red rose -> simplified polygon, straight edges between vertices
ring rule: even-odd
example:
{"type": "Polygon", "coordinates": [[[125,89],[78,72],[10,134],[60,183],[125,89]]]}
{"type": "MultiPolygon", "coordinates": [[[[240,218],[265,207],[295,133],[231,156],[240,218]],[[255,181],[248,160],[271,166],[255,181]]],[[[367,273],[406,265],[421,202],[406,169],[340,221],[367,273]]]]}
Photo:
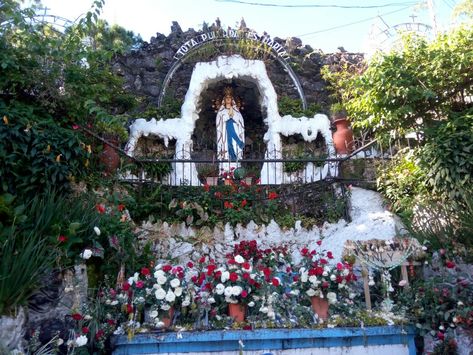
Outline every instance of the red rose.
{"type": "Polygon", "coordinates": [[[322,258],[321,260],[320,258],[320,262],[323,266],[324,265],[328,264],[328,261],[327,260],[322,258]]]}
{"type": "Polygon", "coordinates": [[[148,268],[144,267],[141,269],[141,273],[143,276],[147,276],[150,275],[150,270],[148,268]]]}
{"type": "Polygon", "coordinates": [[[454,269],[456,265],[453,261],[447,260],[445,264],[446,267],[452,269],[453,267],[454,269]]]}
{"type": "Polygon", "coordinates": [[[327,256],[329,259],[333,259],[334,258],[332,252],[330,251],[327,252],[327,256]]]}
{"type": "Polygon", "coordinates": [[[189,268],[193,268],[194,266],[194,265],[190,260],[187,264],[187,265],[189,268]]]}
{"type": "Polygon", "coordinates": [[[235,282],[238,280],[238,276],[235,272],[231,272],[229,277],[230,281],[235,282]]]}
{"type": "Polygon", "coordinates": [[[168,272],[172,270],[172,266],[168,264],[166,266],[165,264],[162,268],[162,269],[164,272],[168,272]]]}
{"type": "Polygon", "coordinates": [[[329,287],[329,283],[326,281],[325,280],[322,284],[322,288],[328,288],[329,287]]]}
{"type": "Polygon", "coordinates": [[[445,339],[445,337],[444,333],[443,333],[439,331],[438,330],[437,335],[438,339],[442,341],[446,340],[445,339]]]}
{"type": "Polygon", "coordinates": [[[269,200],[273,200],[277,198],[278,196],[279,195],[275,192],[269,192],[268,194],[268,198],[269,200]]]}
{"type": "Polygon", "coordinates": [[[222,193],[220,191],[216,191],[218,192],[215,192],[214,196],[218,199],[221,199],[222,197],[222,193]]]}
{"type": "Polygon", "coordinates": [[[246,206],[247,204],[247,200],[245,199],[241,202],[241,206],[242,208],[246,206]]]}
{"type": "Polygon", "coordinates": [[[75,313],[71,315],[73,319],[77,321],[82,319],[82,315],[78,313],[75,313]]]}
{"type": "Polygon", "coordinates": [[[113,326],[114,324],[115,326],[115,320],[111,319],[108,319],[107,322],[108,324],[113,326]]]}
{"type": "Polygon", "coordinates": [[[266,276],[264,277],[269,277],[271,273],[271,269],[266,267],[267,268],[263,268],[263,274],[266,276]]]}
{"type": "Polygon", "coordinates": [[[251,266],[250,263],[246,262],[245,261],[242,265],[243,268],[249,270],[251,266]]]}
{"type": "Polygon", "coordinates": [[[303,248],[301,251],[301,255],[304,256],[305,256],[309,253],[309,249],[307,248],[303,248]]]}
{"type": "Polygon", "coordinates": [[[233,208],[233,204],[231,202],[227,201],[224,202],[224,207],[225,209],[229,209],[233,208]]]}
{"type": "Polygon", "coordinates": [[[123,210],[124,212],[125,206],[124,204],[123,204],[119,204],[117,207],[118,211],[122,212],[123,210]]]}
{"type": "Polygon", "coordinates": [[[300,276],[296,275],[293,277],[293,281],[296,282],[299,280],[299,277],[300,276]]]}
{"type": "Polygon", "coordinates": [[[105,206],[102,204],[96,204],[95,209],[96,207],[96,209],[100,214],[104,214],[106,210],[105,206]]]}
{"type": "Polygon", "coordinates": [[[272,281],[272,285],[277,287],[278,285],[279,287],[280,283],[278,279],[279,278],[273,278],[272,281]]]}
{"type": "Polygon", "coordinates": [[[207,257],[203,256],[199,259],[199,263],[204,263],[206,259],[206,258],[207,257]]]}
{"type": "Polygon", "coordinates": [[[130,284],[127,282],[125,282],[122,286],[122,290],[124,291],[128,291],[130,288],[130,284]]]}
{"type": "Polygon", "coordinates": [[[320,241],[319,239],[317,242],[317,246],[318,244],[320,246],[322,243],[321,239],[320,241]]]}
{"type": "Polygon", "coordinates": [[[203,186],[205,191],[208,192],[210,190],[210,186],[206,183],[205,182],[204,186],[203,186]]]}
{"type": "Polygon", "coordinates": [[[98,341],[101,337],[103,337],[105,333],[102,329],[99,329],[96,334],[95,337],[98,341]]]}
{"type": "Polygon", "coordinates": [[[140,289],[144,287],[144,282],[140,280],[136,282],[136,287],[140,289]]]}
{"type": "Polygon", "coordinates": [[[248,296],[248,292],[245,290],[244,289],[241,293],[241,297],[244,298],[246,298],[248,296]]]}
{"type": "Polygon", "coordinates": [[[255,280],[250,278],[248,282],[249,282],[250,285],[255,285],[256,283],[256,281],[255,280]]]}
{"type": "Polygon", "coordinates": [[[68,239],[66,236],[62,235],[59,235],[57,239],[59,243],[65,243],[68,239]]]}
{"type": "Polygon", "coordinates": [[[82,328],[82,333],[84,334],[88,334],[89,332],[89,328],[85,326],[83,327],[82,328]]]}
{"type": "Polygon", "coordinates": [[[248,273],[243,273],[242,278],[246,280],[250,279],[250,274],[248,273]]]}
{"type": "Polygon", "coordinates": [[[133,306],[129,304],[127,304],[127,313],[129,314],[133,313],[133,306]]]}
{"type": "Polygon", "coordinates": [[[338,268],[336,269],[340,271],[343,270],[343,264],[339,262],[336,267],[338,268]]]}
{"type": "Polygon", "coordinates": [[[212,274],[216,268],[216,265],[215,264],[211,264],[207,266],[207,275],[210,275],[208,276],[212,275],[212,274]]]}

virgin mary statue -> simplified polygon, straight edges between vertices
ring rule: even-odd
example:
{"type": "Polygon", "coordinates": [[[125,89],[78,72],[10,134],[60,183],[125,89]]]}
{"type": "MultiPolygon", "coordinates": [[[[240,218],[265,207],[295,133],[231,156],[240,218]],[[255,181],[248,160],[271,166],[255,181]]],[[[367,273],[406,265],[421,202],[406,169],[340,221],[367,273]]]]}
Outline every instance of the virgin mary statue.
{"type": "Polygon", "coordinates": [[[231,86],[224,89],[224,97],[216,117],[217,145],[217,157],[219,160],[230,161],[237,161],[243,159],[243,151],[245,143],[244,130],[244,121],[242,116],[237,107],[233,98],[231,86]]]}

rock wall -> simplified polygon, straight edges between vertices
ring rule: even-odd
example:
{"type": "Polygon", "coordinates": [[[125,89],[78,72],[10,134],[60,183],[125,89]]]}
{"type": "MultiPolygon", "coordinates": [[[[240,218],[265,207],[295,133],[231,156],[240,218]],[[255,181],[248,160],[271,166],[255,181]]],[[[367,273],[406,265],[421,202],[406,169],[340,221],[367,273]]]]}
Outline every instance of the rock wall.
{"type": "MultiPolygon", "coordinates": [[[[143,111],[148,107],[156,106],[163,81],[172,65],[175,53],[183,43],[200,33],[192,29],[183,31],[177,22],[173,22],[169,36],[158,33],[151,39],[149,43],[145,42],[139,49],[125,55],[115,58],[114,70],[125,78],[125,89],[142,97],[143,102],[139,110],[143,111]]],[[[327,83],[321,78],[320,69],[325,65],[329,65],[334,69],[345,63],[350,64],[360,63],[364,57],[361,53],[348,53],[341,48],[339,53],[325,54],[319,50],[315,50],[308,45],[304,45],[300,39],[293,37],[284,40],[274,36],[274,41],[284,46],[291,57],[290,64],[301,82],[308,104],[313,103],[319,104],[326,111],[330,103],[327,83]]],[[[279,97],[288,96],[295,98],[299,97],[292,81],[280,64],[273,60],[266,60],[266,69],[279,97]]],[[[194,63],[183,64],[175,74],[170,84],[169,94],[178,99],[183,99],[187,90],[194,63]]]]}

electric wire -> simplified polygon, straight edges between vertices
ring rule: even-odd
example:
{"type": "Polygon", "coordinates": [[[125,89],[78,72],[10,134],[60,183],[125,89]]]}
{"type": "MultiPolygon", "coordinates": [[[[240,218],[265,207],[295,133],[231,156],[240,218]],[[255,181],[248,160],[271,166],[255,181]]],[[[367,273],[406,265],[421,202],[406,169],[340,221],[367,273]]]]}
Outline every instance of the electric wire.
{"type": "Polygon", "coordinates": [[[415,2],[411,2],[391,3],[380,5],[351,5],[317,4],[293,4],[295,5],[284,4],[264,3],[244,1],[240,0],[214,0],[220,2],[224,2],[255,6],[272,7],[298,8],[328,8],[351,9],[365,9],[380,8],[397,6],[414,5],[417,3],[415,2]]]}

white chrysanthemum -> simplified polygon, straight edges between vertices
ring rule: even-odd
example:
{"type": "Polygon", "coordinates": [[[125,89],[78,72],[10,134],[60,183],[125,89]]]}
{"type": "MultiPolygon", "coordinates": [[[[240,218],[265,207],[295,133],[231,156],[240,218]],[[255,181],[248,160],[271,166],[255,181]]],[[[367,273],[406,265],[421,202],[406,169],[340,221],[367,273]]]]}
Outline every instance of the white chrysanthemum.
{"type": "Polygon", "coordinates": [[[113,306],[114,306],[118,304],[119,302],[116,300],[113,301],[109,304],[113,306]]]}
{"type": "Polygon", "coordinates": [[[275,312],[271,310],[272,311],[268,311],[267,315],[269,318],[274,320],[275,318],[275,312]]]}
{"type": "Polygon", "coordinates": [[[301,292],[297,289],[293,290],[291,290],[290,293],[292,295],[298,296],[300,293],[301,292]]]}
{"type": "Polygon", "coordinates": [[[268,313],[268,308],[266,307],[262,307],[258,310],[263,313],[268,313]]]}
{"type": "Polygon", "coordinates": [[[167,311],[172,307],[168,304],[164,304],[159,307],[163,310],[167,311]]]}
{"type": "Polygon", "coordinates": [[[176,278],[174,278],[174,279],[170,281],[170,283],[171,287],[175,288],[179,286],[180,284],[180,280],[176,278]]]}
{"type": "Polygon", "coordinates": [[[140,296],[141,297],[139,297],[135,299],[135,303],[143,303],[145,302],[145,298],[140,296]]]}
{"type": "Polygon", "coordinates": [[[176,298],[175,294],[174,293],[174,292],[169,289],[167,293],[166,292],[166,296],[165,298],[167,302],[174,302],[176,298]]]}
{"type": "Polygon", "coordinates": [[[160,285],[164,285],[166,283],[167,279],[165,275],[158,275],[158,277],[156,279],[158,284],[160,285]]]}
{"type": "Polygon", "coordinates": [[[225,286],[222,284],[220,283],[216,285],[215,290],[218,295],[222,295],[223,294],[225,290],[225,286]]]}
{"type": "Polygon", "coordinates": [[[150,312],[149,316],[154,319],[155,318],[158,316],[158,311],[154,310],[150,312]]]}
{"type": "Polygon", "coordinates": [[[311,275],[308,279],[309,282],[313,284],[316,284],[317,282],[318,281],[316,276],[315,275],[311,275]]]}
{"type": "Polygon", "coordinates": [[[306,292],[306,294],[310,297],[312,297],[316,295],[316,294],[315,290],[311,289],[308,289],[306,292]]]}
{"type": "Polygon", "coordinates": [[[237,263],[241,264],[245,262],[245,259],[240,255],[236,255],[235,258],[234,258],[237,263]]]}
{"type": "Polygon", "coordinates": [[[227,287],[226,287],[224,291],[224,295],[227,297],[230,297],[232,294],[232,288],[233,287],[229,286],[227,287]]]}
{"type": "Polygon", "coordinates": [[[335,304],[337,301],[337,294],[334,292],[328,292],[327,294],[327,298],[330,304],[335,304]]]}
{"type": "Polygon", "coordinates": [[[182,287],[177,287],[176,289],[175,287],[174,293],[176,297],[180,297],[181,296],[183,291],[182,287]]]}
{"type": "Polygon", "coordinates": [[[301,279],[300,277],[301,282],[303,282],[304,283],[308,281],[309,275],[308,277],[308,272],[305,272],[305,271],[301,273],[301,279]]]}
{"type": "Polygon", "coordinates": [[[164,289],[160,288],[156,290],[155,295],[156,299],[161,300],[162,300],[166,297],[166,293],[164,289]]]}
{"type": "Polygon", "coordinates": [[[213,297],[209,297],[211,298],[208,298],[207,302],[209,303],[207,304],[212,304],[216,302],[214,298],[213,297]]]}
{"type": "Polygon", "coordinates": [[[237,296],[239,296],[243,290],[242,287],[238,286],[233,286],[232,289],[232,295],[237,296]]]}
{"type": "Polygon", "coordinates": [[[229,280],[230,273],[228,271],[224,271],[223,273],[222,271],[221,280],[223,283],[227,281],[228,280],[229,280]]]}
{"type": "Polygon", "coordinates": [[[254,307],[255,306],[255,302],[252,301],[248,303],[248,307],[254,307]]]}
{"type": "Polygon", "coordinates": [[[350,294],[349,292],[349,297],[350,299],[354,299],[355,298],[357,294],[353,292],[351,292],[350,294]]]}
{"type": "Polygon", "coordinates": [[[322,275],[324,277],[326,277],[330,274],[326,271],[324,271],[322,275]]]}
{"type": "Polygon", "coordinates": [[[189,299],[185,299],[182,303],[182,306],[185,307],[189,306],[190,305],[190,301],[189,299]]]}
{"type": "Polygon", "coordinates": [[[78,337],[75,340],[75,344],[78,348],[79,347],[83,346],[87,344],[87,337],[86,335],[82,335],[78,337]]]}
{"type": "Polygon", "coordinates": [[[99,228],[96,226],[94,226],[94,231],[98,237],[99,235],[100,237],[101,232],[99,228]]]}
{"type": "Polygon", "coordinates": [[[89,259],[92,255],[92,250],[88,249],[84,249],[84,250],[80,255],[81,258],[85,259],[89,259]]]}

